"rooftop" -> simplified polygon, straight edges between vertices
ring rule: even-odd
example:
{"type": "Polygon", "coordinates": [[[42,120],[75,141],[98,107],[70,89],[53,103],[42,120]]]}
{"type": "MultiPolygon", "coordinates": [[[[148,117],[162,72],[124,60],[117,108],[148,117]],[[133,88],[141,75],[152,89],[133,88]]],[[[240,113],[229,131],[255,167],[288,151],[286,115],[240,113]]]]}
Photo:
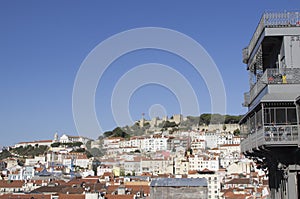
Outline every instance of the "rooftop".
{"type": "Polygon", "coordinates": [[[159,178],[152,180],[152,181],[150,185],[152,187],[190,187],[198,187],[202,186],[203,187],[207,187],[207,180],[204,178],[159,178]]]}
{"type": "Polygon", "coordinates": [[[248,47],[243,50],[243,61],[246,63],[249,58],[250,54],[253,50],[254,49],[259,38],[264,31],[265,28],[274,28],[291,27],[295,27],[300,26],[300,12],[265,12],[262,16],[260,21],[255,31],[249,44],[248,47]]]}

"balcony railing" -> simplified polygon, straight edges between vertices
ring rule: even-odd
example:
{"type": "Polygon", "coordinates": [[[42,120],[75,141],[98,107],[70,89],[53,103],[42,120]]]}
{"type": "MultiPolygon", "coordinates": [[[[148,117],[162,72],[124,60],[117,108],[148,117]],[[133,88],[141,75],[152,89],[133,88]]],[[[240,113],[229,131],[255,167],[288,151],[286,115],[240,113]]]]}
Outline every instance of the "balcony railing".
{"type": "Polygon", "coordinates": [[[266,146],[270,146],[274,145],[279,146],[297,145],[298,141],[298,137],[299,127],[298,125],[277,125],[273,126],[265,126],[258,130],[252,133],[249,133],[247,137],[241,142],[241,151],[244,152],[250,151],[250,152],[254,149],[258,149],[259,147],[264,145],[266,146]]]}
{"type": "Polygon", "coordinates": [[[300,84],[300,68],[285,68],[283,69],[267,69],[260,78],[250,90],[250,94],[246,93],[244,95],[244,105],[249,105],[255,98],[263,89],[266,85],[271,84],[300,84]]]}
{"type": "Polygon", "coordinates": [[[258,39],[266,26],[270,28],[275,27],[287,27],[300,26],[300,12],[280,12],[278,13],[264,13],[249,44],[247,52],[248,56],[243,55],[243,60],[248,60],[249,57],[256,44],[258,39]]]}

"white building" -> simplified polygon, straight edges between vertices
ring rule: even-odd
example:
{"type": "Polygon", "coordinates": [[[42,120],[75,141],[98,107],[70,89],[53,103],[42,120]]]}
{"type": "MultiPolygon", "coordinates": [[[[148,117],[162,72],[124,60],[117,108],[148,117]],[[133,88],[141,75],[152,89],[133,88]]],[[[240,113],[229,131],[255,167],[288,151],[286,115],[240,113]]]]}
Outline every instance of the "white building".
{"type": "Polygon", "coordinates": [[[237,152],[239,154],[241,153],[240,146],[239,144],[226,144],[222,145],[219,147],[221,152],[222,154],[222,152],[226,155],[231,154],[235,152],[237,152]]]}
{"type": "Polygon", "coordinates": [[[59,142],[63,143],[67,143],[82,142],[84,144],[86,144],[90,139],[91,141],[91,139],[81,136],[72,136],[64,134],[59,138],[59,142]]]}
{"type": "Polygon", "coordinates": [[[198,151],[205,150],[206,146],[205,140],[203,139],[194,139],[191,143],[191,149],[194,151],[198,151]]]}
{"type": "Polygon", "coordinates": [[[210,131],[205,133],[205,137],[206,145],[208,148],[216,148],[220,146],[220,145],[233,144],[240,144],[240,137],[238,136],[234,136],[232,133],[228,132],[222,132],[218,130],[214,131],[210,131]]]}
{"type": "Polygon", "coordinates": [[[141,162],[141,172],[149,172],[155,175],[160,174],[166,174],[173,173],[173,161],[170,159],[142,159],[141,162]]]}
{"type": "Polygon", "coordinates": [[[152,136],[147,138],[141,139],[141,150],[145,151],[146,152],[154,152],[163,150],[167,150],[167,142],[168,138],[160,135],[150,135],[152,136]]]}
{"type": "Polygon", "coordinates": [[[218,174],[214,172],[208,171],[200,172],[189,172],[188,177],[189,178],[205,178],[207,179],[208,187],[208,198],[213,199],[218,199],[220,198],[221,184],[221,180],[218,174]]]}
{"type": "Polygon", "coordinates": [[[103,141],[103,148],[106,149],[113,149],[120,148],[120,144],[121,140],[123,143],[124,139],[125,138],[117,137],[108,137],[110,138],[105,138],[103,141]]]}
{"type": "Polygon", "coordinates": [[[91,163],[89,159],[86,157],[78,157],[76,158],[69,158],[63,159],[63,165],[64,165],[70,168],[71,170],[72,168],[72,166],[77,166],[79,167],[88,169],[91,163]]]}
{"type": "Polygon", "coordinates": [[[25,165],[28,166],[33,166],[39,163],[41,164],[45,164],[46,162],[46,157],[44,156],[36,156],[33,158],[26,158],[25,161],[25,165]]]}
{"type": "Polygon", "coordinates": [[[112,173],[113,171],[113,167],[115,166],[111,165],[101,165],[97,167],[97,176],[101,176],[105,173],[107,172],[112,173]]]}
{"type": "Polygon", "coordinates": [[[132,174],[138,175],[136,174],[140,175],[141,173],[141,163],[140,159],[136,159],[138,160],[126,161],[124,163],[124,169],[126,176],[127,174],[134,175],[132,174]]]}
{"type": "Polygon", "coordinates": [[[218,147],[219,131],[208,131],[210,132],[206,132],[205,135],[206,147],[209,148],[214,148],[218,147]]]}
{"type": "Polygon", "coordinates": [[[8,179],[11,180],[27,180],[31,179],[34,175],[35,171],[34,167],[30,166],[25,166],[27,167],[23,167],[14,171],[10,171],[12,172],[8,175],[8,179]]]}
{"type": "Polygon", "coordinates": [[[32,146],[37,146],[35,145],[42,146],[46,146],[50,147],[53,142],[52,140],[41,140],[37,141],[23,142],[20,142],[14,145],[14,148],[17,148],[23,146],[21,147],[32,146]]]}
{"type": "Polygon", "coordinates": [[[189,169],[190,165],[189,167],[189,161],[184,157],[177,157],[175,158],[174,159],[174,163],[175,175],[181,175],[188,174],[189,169]]]}
{"type": "Polygon", "coordinates": [[[210,157],[206,155],[191,155],[188,157],[190,168],[190,170],[204,171],[202,170],[207,169],[211,171],[215,171],[219,170],[219,162],[218,157],[210,157]]]}

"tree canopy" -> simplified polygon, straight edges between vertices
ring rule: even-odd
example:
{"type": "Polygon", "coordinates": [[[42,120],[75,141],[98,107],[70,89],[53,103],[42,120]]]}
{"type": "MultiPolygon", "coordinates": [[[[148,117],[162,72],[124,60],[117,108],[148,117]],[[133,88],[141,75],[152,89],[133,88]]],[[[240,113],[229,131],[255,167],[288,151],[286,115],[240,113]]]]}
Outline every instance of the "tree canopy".
{"type": "Polygon", "coordinates": [[[120,127],[116,127],[113,131],[108,131],[103,133],[104,137],[116,137],[129,138],[130,136],[130,135],[123,131],[120,127]]]}

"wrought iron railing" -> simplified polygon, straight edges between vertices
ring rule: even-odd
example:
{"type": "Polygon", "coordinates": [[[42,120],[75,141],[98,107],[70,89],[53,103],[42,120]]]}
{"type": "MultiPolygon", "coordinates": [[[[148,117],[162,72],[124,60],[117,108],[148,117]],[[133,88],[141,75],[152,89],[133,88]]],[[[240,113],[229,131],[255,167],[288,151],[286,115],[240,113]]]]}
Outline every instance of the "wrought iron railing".
{"type": "Polygon", "coordinates": [[[275,69],[267,69],[261,77],[250,90],[250,92],[249,96],[245,96],[246,94],[245,92],[244,96],[244,100],[245,100],[244,104],[250,104],[255,98],[263,89],[267,84],[300,84],[300,68],[287,68],[277,69],[273,68],[275,69]]]}
{"type": "Polygon", "coordinates": [[[265,27],[273,28],[273,27],[277,28],[278,27],[289,27],[300,26],[300,12],[285,12],[271,13],[266,13],[268,12],[264,13],[256,29],[250,42],[247,50],[248,56],[245,55],[246,51],[244,52],[243,50],[243,59],[247,61],[249,57],[256,44],[258,39],[263,31],[265,27]]]}
{"type": "Polygon", "coordinates": [[[263,145],[296,145],[298,142],[298,136],[299,126],[297,125],[272,125],[268,126],[265,126],[256,131],[252,133],[249,133],[247,137],[241,141],[241,150],[242,152],[251,151],[263,145]]]}
{"type": "Polygon", "coordinates": [[[298,126],[296,125],[277,125],[275,126],[265,126],[264,129],[264,137],[266,142],[270,142],[287,141],[297,141],[298,139],[298,126]]]}

